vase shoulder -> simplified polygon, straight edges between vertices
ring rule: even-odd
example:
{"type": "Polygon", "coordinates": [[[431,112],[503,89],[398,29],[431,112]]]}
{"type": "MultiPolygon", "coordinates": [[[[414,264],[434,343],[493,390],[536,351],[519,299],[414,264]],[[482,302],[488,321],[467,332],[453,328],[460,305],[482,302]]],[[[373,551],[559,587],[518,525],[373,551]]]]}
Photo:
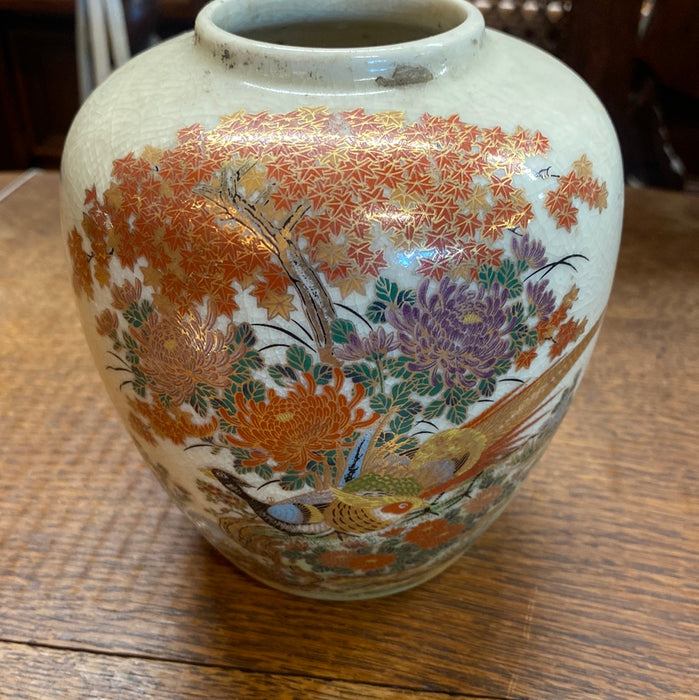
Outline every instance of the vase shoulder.
{"type": "MultiPolygon", "coordinates": [[[[298,105],[325,106],[334,111],[361,107],[369,111],[403,111],[412,119],[423,113],[448,115],[457,114],[466,122],[486,126],[538,128],[563,145],[583,142],[600,151],[599,156],[617,158],[615,133],[603,106],[582,79],[558,60],[527,43],[492,30],[485,30],[472,61],[443,74],[424,72],[420,65],[406,65],[396,73],[395,66],[383,76],[354,84],[350,90],[307,76],[301,81],[276,79],[273,73],[224,62],[199,44],[195,33],[189,32],[167,41],[138,56],[118,70],[92,94],[75,119],[67,139],[63,167],[75,172],[85,172],[88,162],[109,163],[140,144],[167,145],[177,130],[195,122],[212,129],[221,117],[242,108],[252,112],[284,112],[298,105]],[[591,143],[586,135],[591,132],[597,136],[591,143]],[[80,148],[89,139],[90,149],[80,148]]],[[[370,56],[361,57],[363,69],[372,62],[370,56]]]]}

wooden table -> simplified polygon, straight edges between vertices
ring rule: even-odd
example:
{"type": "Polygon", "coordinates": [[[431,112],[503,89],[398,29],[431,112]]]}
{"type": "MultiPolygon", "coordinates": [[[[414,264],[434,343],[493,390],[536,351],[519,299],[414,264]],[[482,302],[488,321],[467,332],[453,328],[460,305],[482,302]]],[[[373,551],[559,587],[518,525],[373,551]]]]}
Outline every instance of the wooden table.
{"type": "Polygon", "coordinates": [[[554,442],[509,509],[457,564],[429,584],[395,597],[336,605],[294,598],[249,581],[200,538],[146,470],[106,398],[80,332],[58,226],[56,173],[2,174],[0,178],[0,692],[2,698],[410,698],[436,700],[443,698],[699,698],[699,198],[655,191],[629,190],[624,240],[612,300],[597,349],[575,403],[554,442]]]}

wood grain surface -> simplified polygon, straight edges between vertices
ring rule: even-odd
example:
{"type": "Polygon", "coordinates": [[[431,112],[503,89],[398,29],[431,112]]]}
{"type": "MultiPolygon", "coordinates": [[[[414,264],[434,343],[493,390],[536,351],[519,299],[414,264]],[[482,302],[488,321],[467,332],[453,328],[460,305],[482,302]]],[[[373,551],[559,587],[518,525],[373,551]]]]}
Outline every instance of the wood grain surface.
{"type": "MultiPolygon", "coordinates": [[[[653,191],[629,190],[623,244],[612,300],[595,354],[571,411],[549,449],[507,511],[451,569],[422,587],[393,597],[366,602],[326,603],[294,598],[250,581],[211,548],[168,500],[144,466],[108,402],[80,332],[58,227],[58,175],[44,172],[31,178],[0,201],[0,697],[17,698],[440,698],[695,698],[699,696],[699,285],[699,198],[653,191]]],[[[17,175],[0,176],[1,193],[17,175]]]]}

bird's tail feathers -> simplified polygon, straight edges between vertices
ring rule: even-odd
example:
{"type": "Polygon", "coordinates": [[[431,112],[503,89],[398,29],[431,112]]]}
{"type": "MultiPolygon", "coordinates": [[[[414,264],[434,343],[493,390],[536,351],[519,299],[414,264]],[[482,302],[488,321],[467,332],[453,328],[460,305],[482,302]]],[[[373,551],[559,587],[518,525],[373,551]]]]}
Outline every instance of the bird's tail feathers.
{"type": "Polygon", "coordinates": [[[475,428],[490,436],[491,440],[496,441],[517,429],[536,414],[553,399],[553,392],[573,367],[593,340],[601,324],[601,319],[594,324],[590,330],[572,351],[555,363],[532,382],[520,386],[467,424],[464,428],[475,428]]]}

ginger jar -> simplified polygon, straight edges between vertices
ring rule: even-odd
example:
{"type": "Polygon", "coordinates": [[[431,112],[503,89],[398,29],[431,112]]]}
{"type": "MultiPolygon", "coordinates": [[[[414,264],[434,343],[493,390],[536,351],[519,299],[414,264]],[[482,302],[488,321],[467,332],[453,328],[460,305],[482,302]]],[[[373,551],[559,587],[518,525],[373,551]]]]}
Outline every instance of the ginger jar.
{"type": "Polygon", "coordinates": [[[528,44],[487,29],[478,10],[464,0],[324,0],[216,0],[200,11],[193,32],[171,39],[129,61],[94,92],[76,117],[67,141],[62,166],[62,221],[81,321],[104,384],[142,456],[184,512],[213,544],[244,572],[279,589],[317,598],[352,599],[393,593],[427,580],[453,562],[502,511],[546,446],[563,416],[592,350],[612,283],[621,227],[623,180],[617,140],[603,107],[580,79],[556,60],[528,44]]]}

